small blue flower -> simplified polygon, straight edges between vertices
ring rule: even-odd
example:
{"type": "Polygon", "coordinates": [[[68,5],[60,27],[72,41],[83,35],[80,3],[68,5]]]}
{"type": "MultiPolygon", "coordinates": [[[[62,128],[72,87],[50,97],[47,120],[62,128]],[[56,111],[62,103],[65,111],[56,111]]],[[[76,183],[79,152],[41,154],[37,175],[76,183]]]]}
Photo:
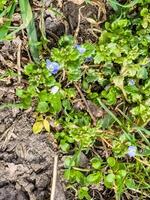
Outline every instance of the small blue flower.
{"type": "Polygon", "coordinates": [[[75,45],[75,48],[80,52],[78,53],[82,54],[87,50],[85,48],[80,45],[75,45]]]}
{"type": "Polygon", "coordinates": [[[135,81],[132,79],[130,79],[128,83],[130,83],[128,84],[132,86],[135,85],[135,81]]]}
{"type": "Polygon", "coordinates": [[[51,92],[52,94],[56,94],[58,92],[59,88],[58,86],[54,86],[51,88],[51,92]]]}
{"type": "Polygon", "coordinates": [[[59,70],[60,69],[60,65],[56,62],[52,62],[48,59],[46,59],[46,67],[52,74],[56,74],[59,70]]]}
{"type": "Polygon", "coordinates": [[[128,153],[127,154],[131,157],[135,157],[137,149],[136,146],[129,146],[128,149],[128,153]]]}
{"type": "Polygon", "coordinates": [[[85,62],[89,62],[93,61],[93,57],[91,55],[89,58],[88,56],[85,60],[85,62]]]}

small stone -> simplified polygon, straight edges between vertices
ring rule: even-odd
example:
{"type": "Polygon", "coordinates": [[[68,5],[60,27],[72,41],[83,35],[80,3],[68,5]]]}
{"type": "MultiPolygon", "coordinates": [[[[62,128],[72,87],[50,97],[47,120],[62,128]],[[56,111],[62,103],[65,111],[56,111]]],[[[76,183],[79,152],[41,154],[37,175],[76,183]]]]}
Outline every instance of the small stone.
{"type": "Polygon", "coordinates": [[[89,162],[89,161],[85,154],[81,152],[80,156],[79,165],[79,166],[85,168],[83,167],[87,167],[87,166],[89,162]]]}
{"type": "Polygon", "coordinates": [[[31,164],[32,168],[34,171],[35,172],[37,173],[40,172],[43,167],[41,167],[41,164],[31,164]]]}

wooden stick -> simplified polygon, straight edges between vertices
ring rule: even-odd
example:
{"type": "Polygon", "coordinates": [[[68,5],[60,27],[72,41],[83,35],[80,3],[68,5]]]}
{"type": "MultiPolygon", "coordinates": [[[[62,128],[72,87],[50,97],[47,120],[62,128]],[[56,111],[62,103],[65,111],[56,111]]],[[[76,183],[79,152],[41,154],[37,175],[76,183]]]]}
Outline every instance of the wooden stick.
{"type": "Polygon", "coordinates": [[[20,38],[18,36],[18,42],[17,40],[18,44],[17,58],[17,64],[18,78],[18,83],[21,83],[21,48],[22,42],[20,38]]]}
{"type": "Polygon", "coordinates": [[[54,200],[55,198],[56,183],[57,181],[57,173],[58,159],[58,155],[55,155],[54,157],[54,161],[53,174],[52,187],[51,191],[51,195],[50,200],[54,200]]]}

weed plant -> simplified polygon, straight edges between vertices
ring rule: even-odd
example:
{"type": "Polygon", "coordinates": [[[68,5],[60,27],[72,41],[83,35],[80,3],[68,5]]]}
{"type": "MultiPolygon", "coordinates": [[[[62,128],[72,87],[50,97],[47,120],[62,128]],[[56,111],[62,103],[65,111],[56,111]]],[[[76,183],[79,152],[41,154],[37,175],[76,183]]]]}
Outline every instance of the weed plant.
{"type": "MultiPolygon", "coordinates": [[[[64,176],[68,180],[69,188],[74,188],[78,199],[92,199],[89,190],[95,186],[101,190],[103,187],[114,190],[115,198],[119,200],[123,194],[130,193],[138,193],[140,199],[150,198],[150,186],[149,182],[150,170],[150,133],[149,129],[150,109],[150,22],[149,1],[134,1],[130,4],[126,5],[122,5],[111,0],[109,3],[117,13],[110,15],[110,18],[104,25],[101,35],[97,44],[93,44],[86,42],[83,44],[77,44],[76,40],[71,36],[64,36],[59,40],[57,48],[52,48],[50,56],[46,59],[43,57],[40,62],[30,63],[24,67],[24,75],[28,81],[28,86],[24,89],[17,89],[16,93],[20,100],[19,106],[23,109],[27,109],[32,106],[36,112],[36,120],[33,126],[33,131],[36,135],[45,129],[49,133],[53,130],[55,136],[61,149],[67,156],[64,164],[65,168],[64,176]],[[88,156],[89,160],[85,168],[81,163],[81,156],[83,153],[88,156]],[[92,110],[91,106],[96,107],[102,114],[98,118],[92,110]],[[103,152],[99,153],[98,148],[101,148],[103,152]],[[50,126],[52,120],[54,123],[50,126]]],[[[0,5],[1,10],[5,0],[0,5]]]]}

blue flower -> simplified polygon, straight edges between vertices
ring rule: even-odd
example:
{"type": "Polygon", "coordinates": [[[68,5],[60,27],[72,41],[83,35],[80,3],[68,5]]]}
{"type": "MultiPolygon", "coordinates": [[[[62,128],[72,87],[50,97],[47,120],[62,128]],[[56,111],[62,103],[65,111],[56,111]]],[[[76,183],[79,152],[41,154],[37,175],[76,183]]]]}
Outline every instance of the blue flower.
{"type": "Polygon", "coordinates": [[[130,83],[128,84],[132,86],[135,85],[135,81],[132,79],[130,79],[128,83],[130,83]]]}
{"type": "Polygon", "coordinates": [[[127,154],[131,157],[135,157],[137,148],[135,147],[137,146],[129,146],[128,149],[128,153],[127,154]]]}
{"type": "Polygon", "coordinates": [[[56,94],[58,92],[59,88],[58,86],[54,86],[51,88],[51,92],[52,94],[56,94]]]}
{"type": "Polygon", "coordinates": [[[46,59],[46,67],[52,74],[56,74],[59,70],[60,69],[60,65],[56,62],[52,62],[48,59],[46,59]]]}
{"type": "Polygon", "coordinates": [[[89,62],[93,61],[93,57],[91,55],[89,58],[88,56],[85,60],[85,62],[89,62]]]}
{"type": "Polygon", "coordinates": [[[75,45],[75,48],[80,52],[78,53],[82,54],[87,50],[85,48],[80,45],[75,45]]]}

